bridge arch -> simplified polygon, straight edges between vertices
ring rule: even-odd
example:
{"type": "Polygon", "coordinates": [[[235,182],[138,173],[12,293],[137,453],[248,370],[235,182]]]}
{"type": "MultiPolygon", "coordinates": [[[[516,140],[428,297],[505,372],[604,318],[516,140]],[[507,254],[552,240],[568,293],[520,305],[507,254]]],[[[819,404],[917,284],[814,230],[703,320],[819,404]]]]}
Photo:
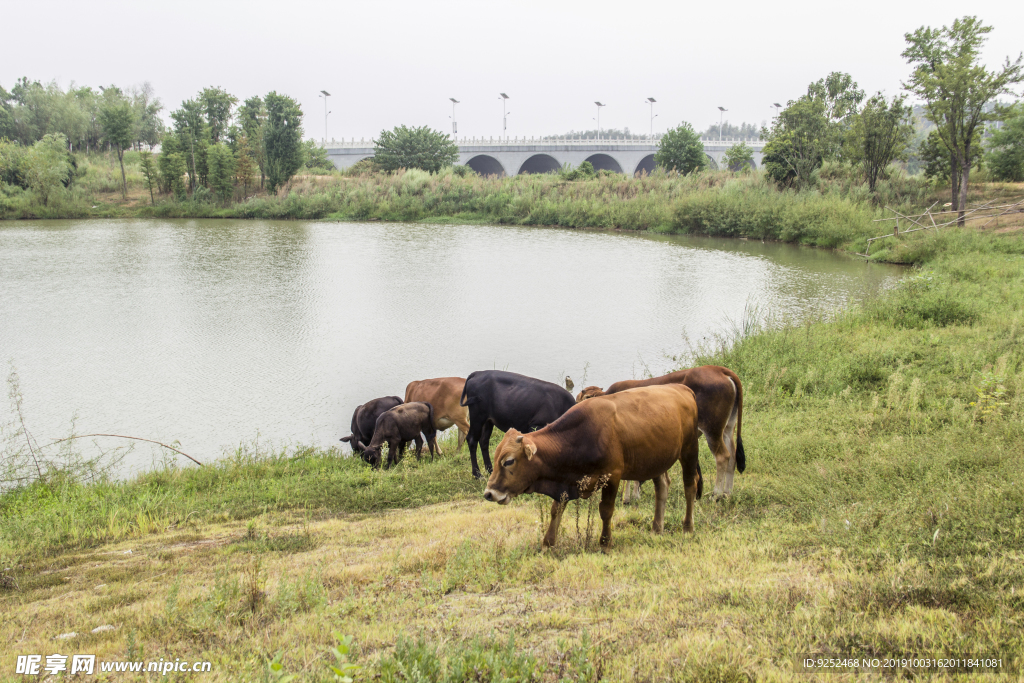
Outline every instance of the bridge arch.
{"type": "Polygon", "coordinates": [[[708,168],[712,170],[719,170],[719,165],[713,156],[709,154],[705,154],[708,160],[708,168]]]}
{"type": "Polygon", "coordinates": [[[618,173],[624,173],[620,164],[612,156],[605,154],[600,153],[589,156],[586,160],[590,162],[596,171],[609,170],[618,173]]]}
{"type": "Polygon", "coordinates": [[[491,156],[484,154],[480,154],[469,159],[465,164],[471,168],[480,175],[487,176],[492,175],[503,176],[507,175],[503,166],[498,160],[491,156]]]}
{"type": "Polygon", "coordinates": [[[535,154],[527,159],[522,165],[518,172],[519,174],[530,173],[537,173],[535,174],[556,172],[561,170],[561,165],[552,156],[545,154],[535,154]]]}
{"type": "Polygon", "coordinates": [[[652,174],[656,168],[655,157],[654,153],[644,157],[638,164],[632,175],[637,176],[642,172],[648,175],[652,174]]]}

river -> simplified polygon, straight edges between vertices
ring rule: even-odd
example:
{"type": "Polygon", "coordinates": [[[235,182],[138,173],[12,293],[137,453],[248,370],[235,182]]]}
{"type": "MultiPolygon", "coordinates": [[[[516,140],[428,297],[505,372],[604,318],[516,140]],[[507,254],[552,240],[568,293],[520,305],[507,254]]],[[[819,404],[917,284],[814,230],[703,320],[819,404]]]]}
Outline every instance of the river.
{"type": "MultiPolygon", "coordinates": [[[[668,371],[672,356],[741,322],[746,307],[794,321],[868,297],[900,276],[896,267],[866,263],[829,251],[753,241],[502,226],[216,220],[124,220],[24,221],[0,224],[0,360],[11,362],[19,374],[26,422],[40,444],[68,435],[74,417],[76,433],[117,433],[170,442],[203,461],[257,438],[281,445],[337,445],[357,404],[381,395],[403,395],[408,381],[498,367],[556,382],[571,374],[577,388],[668,371]]],[[[127,470],[149,468],[157,454],[145,445],[129,454],[127,470]]]]}

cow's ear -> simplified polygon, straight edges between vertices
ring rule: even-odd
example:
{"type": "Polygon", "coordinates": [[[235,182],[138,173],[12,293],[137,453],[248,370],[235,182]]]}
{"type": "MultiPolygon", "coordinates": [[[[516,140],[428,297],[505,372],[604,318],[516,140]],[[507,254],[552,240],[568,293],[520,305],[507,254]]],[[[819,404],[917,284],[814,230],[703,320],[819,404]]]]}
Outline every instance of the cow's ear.
{"type": "Polygon", "coordinates": [[[527,455],[528,460],[533,458],[537,451],[536,445],[532,442],[524,442],[524,449],[527,455]]]}
{"type": "Polygon", "coordinates": [[[523,440],[523,436],[521,435],[515,437],[515,442],[517,443],[521,443],[523,440]]]}

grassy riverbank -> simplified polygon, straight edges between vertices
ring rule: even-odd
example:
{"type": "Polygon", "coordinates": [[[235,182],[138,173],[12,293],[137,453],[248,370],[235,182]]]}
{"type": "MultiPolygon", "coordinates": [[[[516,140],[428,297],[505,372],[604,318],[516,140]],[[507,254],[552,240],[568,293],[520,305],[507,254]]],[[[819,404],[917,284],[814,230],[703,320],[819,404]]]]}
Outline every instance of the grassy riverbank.
{"type": "MultiPolygon", "coordinates": [[[[266,661],[280,651],[284,670],[308,681],[330,681],[332,631],[353,636],[357,680],[581,680],[805,680],[793,667],[799,653],[863,656],[1012,655],[1024,666],[1024,363],[1024,235],[954,230],[906,237],[888,257],[918,265],[901,286],[859,309],[795,328],[765,329],[718,347],[695,350],[680,363],[724,363],[737,371],[747,386],[743,430],[749,465],[728,501],[701,500],[694,535],[681,534],[681,487],[673,487],[664,536],[650,534],[651,490],[639,506],[618,509],[613,552],[596,553],[591,506],[570,507],[556,551],[540,553],[541,506],[529,496],[505,508],[482,502],[464,452],[432,464],[407,461],[394,472],[372,472],[331,452],[240,453],[216,465],[151,472],[130,481],[82,485],[58,478],[0,495],[0,587],[4,678],[13,671],[15,653],[94,652],[101,658],[212,660],[207,680],[266,680],[266,661]],[[80,634],[66,642],[51,639],[68,631],[80,634]]],[[[713,473],[711,456],[702,444],[703,469],[713,473]]]]}
{"type": "MultiPolygon", "coordinates": [[[[893,214],[884,212],[885,205],[906,213],[946,200],[946,188],[919,177],[909,178],[896,173],[870,194],[857,169],[830,163],[817,174],[817,187],[800,192],[779,189],[759,172],[744,174],[716,171],[684,176],[660,172],[639,179],[606,172],[593,179],[570,181],[555,175],[527,175],[508,178],[461,177],[450,169],[434,175],[415,170],[390,175],[370,172],[298,176],[272,195],[260,191],[245,199],[238,188],[233,202],[218,202],[207,192],[198,200],[179,201],[157,193],[154,204],[143,185],[136,152],[127,156],[129,196],[125,201],[118,190],[119,167],[107,157],[97,153],[80,161],[81,175],[66,192],[56,194],[47,206],[41,205],[30,191],[12,190],[12,196],[0,197],[0,218],[158,217],[476,222],[655,231],[769,239],[863,252],[867,239],[885,230],[871,220],[893,214]]],[[[969,202],[1024,195],[1024,184],[974,182],[969,202]]],[[[1000,219],[999,227],[1023,225],[1019,215],[1000,219]]]]}

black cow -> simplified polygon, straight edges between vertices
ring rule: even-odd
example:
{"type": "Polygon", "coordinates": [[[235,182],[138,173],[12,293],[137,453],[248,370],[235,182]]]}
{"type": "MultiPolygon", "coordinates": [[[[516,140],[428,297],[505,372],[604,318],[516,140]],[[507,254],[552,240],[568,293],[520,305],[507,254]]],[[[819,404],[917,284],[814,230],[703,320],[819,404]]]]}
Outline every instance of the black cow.
{"type": "Polygon", "coordinates": [[[436,448],[436,430],[434,426],[433,411],[431,404],[423,402],[411,402],[401,404],[381,414],[376,423],[372,440],[369,444],[359,443],[364,459],[376,469],[381,465],[381,446],[387,442],[389,451],[386,467],[397,464],[408,442],[416,441],[416,458],[420,459],[423,442],[420,435],[424,433],[433,460],[436,448]]]}
{"type": "MultiPolygon", "coordinates": [[[[343,442],[349,442],[354,452],[362,455],[364,449],[359,445],[371,442],[374,435],[374,427],[380,415],[394,407],[403,403],[402,399],[396,396],[391,396],[374,399],[357,407],[354,412],[351,423],[351,434],[339,440],[343,442]]],[[[363,456],[364,462],[367,457],[363,456]]]]}
{"type": "Polygon", "coordinates": [[[460,404],[469,408],[470,428],[467,438],[470,450],[473,477],[481,478],[476,455],[477,443],[481,447],[484,463],[489,474],[493,470],[489,454],[489,442],[494,426],[506,432],[511,428],[527,433],[539,429],[556,420],[574,405],[573,395],[556,384],[510,372],[494,370],[474,372],[467,377],[460,404]]]}

